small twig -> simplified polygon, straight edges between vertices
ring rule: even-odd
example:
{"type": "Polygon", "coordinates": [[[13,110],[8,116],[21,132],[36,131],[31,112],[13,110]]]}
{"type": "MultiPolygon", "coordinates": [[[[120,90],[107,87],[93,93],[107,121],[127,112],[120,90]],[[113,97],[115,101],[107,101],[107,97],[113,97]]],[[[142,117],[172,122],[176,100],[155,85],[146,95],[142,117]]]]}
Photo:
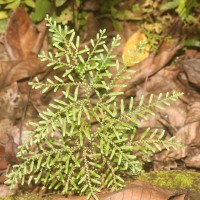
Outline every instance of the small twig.
{"type": "MultiPolygon", "coordinates": [[[[19,141],[19,145],[23,144],[22,143],[22,133],[24,121],[26,117],[26,114],[29,102],[31,91],[32,89],[31,86],[28,92],[28,98],[26,103],[25,104],[24,109],[22,115],[22,117],[20,125],[20,130],[19,141]]],[[[31,77],[30,76],[29,81],[32,81],[33,77],[31,77]]]]}

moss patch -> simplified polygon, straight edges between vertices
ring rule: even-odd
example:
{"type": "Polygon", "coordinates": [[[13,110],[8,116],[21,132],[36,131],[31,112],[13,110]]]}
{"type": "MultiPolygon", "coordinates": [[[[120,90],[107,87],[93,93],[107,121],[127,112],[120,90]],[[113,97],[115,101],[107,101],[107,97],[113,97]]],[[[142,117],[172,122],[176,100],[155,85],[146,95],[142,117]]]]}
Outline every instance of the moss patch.
{"type": "Polygon", "coordinates": [[[22,194],[10,197],[0,198],[0,200],[51,200],[52,198],[48,196],[49,197],[44,198],[46,197],[42,197],[42,195],[40,195],[32,193],[28,193],[26,194],[22,194]]]}
{"type": "Polygon", "coordinates": [[[157,171],[143,174],[137,179],[147,181],[151,183],[156,186],[166,187],[175,191],[180,190],[185,190],[185,189],[193,191],[200,191],[200,173],[196,172],[187,171],[181,170],[174,170],[170,171],[157,171]]]}

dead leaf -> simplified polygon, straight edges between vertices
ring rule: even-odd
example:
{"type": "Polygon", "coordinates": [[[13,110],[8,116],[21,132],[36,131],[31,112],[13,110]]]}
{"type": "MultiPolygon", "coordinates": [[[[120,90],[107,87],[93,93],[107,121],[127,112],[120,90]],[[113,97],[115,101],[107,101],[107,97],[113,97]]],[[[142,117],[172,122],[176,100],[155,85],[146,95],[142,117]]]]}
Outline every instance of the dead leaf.
{"type": "Polygon", "coordinates": [[[10,189],[9,186],[8,186],[1,184],[0,185],[0,198],[9,197],[9,196],[13,196],[16,192],[17,191],[15,187],[15,189],[10,189]]]}
{"type": "Polygon", "coordinates": [[[186,60],[182,61],[183,67],[184,68],[189,80],[195,87],[200,88],[200,66],[199,68],[200,64],[200,59],[188,59],[190,60],[186,60]]]}
{"type": "Polygon", "coordinates": [[[25,78],[31,77],[39,73],[44,70],[45,63],[40,61],[37,56],[42,46],[45,37],[46,29],[46,22],[44,21],[37,25],[37,27],[32,23],[27,13],[23,8],[19,7],[13,12],[8,21],[5,36],[5,47],[12,61],[0,61],[0,89],[12,83],[13,82],[21,80],[25,78]]]}
{"type": "Polygon", "coordinates": [[[37,58],[33,58],[31,59],[16,61],[1,61],[0,64],[0,89],[16,81],[17,81],[34,76],[39,73],[45,70],[46,68],[46,62],[42,62],[37,58]]]}
{"type": "Polygon", "coordinates": [[[6,158],[5,147],[1,146],[0,147],[0,170],[6,169],[8,164],[6,160],[6,158]]]}
{"type": "Polygon", "coordinates": [[[127,66],[131,66],[135,64],[135,61],[139,61],[139,62],[143,60],[149,56],[149,48],[148,44],[141,53],[143,55],[139,56],[135,55],[136,53],[136,49],[138,49],[138,47],[139,43],[147,39],[145,35],[139,31],[137,31],[129,38],[124,47],[123,53],[124,61],[127,66]]]}
{"type": "Polygon", "coordinates": [[[200,123],[200,102],[198,101],[194,101],[196,102],[191,102],[189,106],[187,115],[186,122],[184,123],[188,124],[193,122],[197,122],[199,121],[200,123]]]}
{"type": "Polygon", "coordinates": [[[17,150],[18,152],[17,145],[14,141],[13,137],[9,136],[9,138],[8,142],[7,142],[5,147],[6,159],[8,163],[13,164],[18,162],[18,160],[16,156],[17,150]]]}
{"type": "Polygon", "coordinates": [[[200,154],[195,154],[197,155],[189,155],[189,157],[185,159],[185,164],[187,167],[199,169],[200,167],[200,154]]]}
{"type": "Polygon", "coordinates": [[[106,195],[108,196],[99,199],[103,200],[168,200],[174,193],[169,190],[164,189],[154,186],[147,182],[143,181],[136,181],[129,185],[125,188],[117,192],[106,195]]]}
{"type": "MultiPolygon", "coordinates": [[[[0,111],[1,109],[0,116],[0,120],[4,120],[8,118],[8,120],[10,121],[11,127],[12,125],[12,120],[15,119],[16,119],[16,109],[20,109],[22,104],[22,100],[21,95],[18,90],[18,86],[16,82],[14,82],[10,86],[3,88],[5,89],[0,90],[0,111]]],[[[6,124],[7,124],[7,122],[3,122],[6,124]]]]}
{"type": "Polygon", "coordinates": [[[194,123],[187,124],[179,129],[175,136],[181,140],[181,142],[185,145],[189,145],[187,146],[194,144],[192,145],[196,144],[194,145],[200,145],[200,122],[192,122],[194,123]]]}
{"type": "Polygon", "coordinates": [[[136,70],[136,73],[132,73],[126,72],[121,75],[126,76],[130,76],[130,79],[126,80],[120,79],[117,81],[116,80],[116,84],[124,84],[124,81],[127,86],[128,87],[120,88],[119,87],[112,90],[112,92],[120,92],[124,91],[126,96],[132,96],[132,92],[127,91],[132,89],[134,85],[138,84],[144,81],[146,78],[151,76],[157,72],[163,67],[170,61],[177,51],[177,50],[181,48],[181,46],[177,46],[177,41],[173,41],[167,43],[166,41],[163,45],[163,50],[159,52],[155,55],[152,54],[147,58],[138,64],[134,66],[130,67],[130,69],[136,70]]]}
{"type": "MultiPolygon", "coordinates": [[[[154,186],[147,182],[143,181],[135,181],[123,189],[116,192],[111,192],[104,194],[103,193],[98,195],[98,198],[101,200],[169,200],[170,197],[174,195],[174,192],[170,191],[171,190],[164,189],[154,186]]],[[[69,197],[71,198],[57,197],[52,200],[86,200],[86,197],[84,196],[80,196],[82,197],[69,197]]],[[[89,199],[92,200],[93,200],[93,198],[89,199]]]]}
{"type": "Polygon", "coordinates": [[[159,159],[159,161],[154,160],[153,163],[153,170],[157,171],[158,170],[168,170],[177,169],[178,165],[177,165],[176,161],[161,161],[161,159],[159,159]]]}
{"type": "Polygon", "coordinates": [[[185,200],[185,198],[186,194],[179,194],[181,195],[177,195],[169,199],[172,200],[185,200]]]}
{"type": "Polygon", "coordinates": [[[34,58],[37,56],[32,50],[34,47],[37,40],[38,35],[37,30],[31,21],[27,12],[21,7],[19,7],[13,12],[8,21],[6,29],[5,38],[5,46],[9,55],[12,60],[18,60],[30,58],[34,58]]]}
{"type": "MultiPolygon", "coordinates": [[[[175,101],[171,106],[164,107],[166,108],[162,110],[157,108],[152,108],[155,113],[157,113],[156,117],[152,116],[153,115],[148,116],[148,120],[141,120],[140,126],[138,127],[142,128],[145,127],[149,127],[156,128],[154,127],[166,128],[166,129],[171,135],[175,135],[175,134],[179,128],[184,126],[187,114],[187,105],[183,102],[180,100],[175,101]]],[[[143,84],[137,86],[137,90],[136,94],[135,101],[140,101],[141,97],[141,96],[145,94],[146,98],[146,104],[148,101],[148,97],[149,99],[150,94],[154,94],[154,101],[158,96],[161,92],[165,93],[169,91],[180,91],[185,93],[185,91],[176,80],[176,73],[174,73],[174,71],[162,69],[160,71],[150,78],[148,80],[145,86],[145,90],[143,84]]]]}
{"type": "Polygon", "coordinates": [[[8,134],[9,130],[13,127],[13,122],[8,118],[0,120],[0,142],[3,146],[4,145],[7,143],[9,139],[8,134]]]}

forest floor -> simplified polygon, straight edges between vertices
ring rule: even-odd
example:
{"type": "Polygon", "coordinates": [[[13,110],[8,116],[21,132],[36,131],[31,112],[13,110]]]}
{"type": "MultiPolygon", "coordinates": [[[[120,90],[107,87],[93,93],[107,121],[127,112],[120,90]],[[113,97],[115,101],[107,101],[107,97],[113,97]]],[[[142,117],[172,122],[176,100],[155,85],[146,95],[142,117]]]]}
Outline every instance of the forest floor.
{"type": "MultiPolygon", "coordinates": [[[[127,179],[127,187],[119,192],[101,194],[99,199],[106,200],[127,200],[132,199],[131,195],[134,193],[134,199],[157,200],[200,200],[200,54],[199,47],[194,47],[187,48],[181,43],[183,31],[176,22],[173,27],[177,32],[170,32],[168,28],[165,33],[168,33],[171,38],[170,40],[157,40],[152,36],[151,41],[158,48],[149,52],[145,52],[145,55],[137,65],[130,65],[130,68],[136,70],[135,74],[131,75],[131,80],[128,84],[128,88],[123,95],[127,99],[133,95],[136,101],[140,99],[142,95],[147,96],[152,93],[156,95],[170,91],[180,91],[185,95],[164,110],[155,109],[156,117],[151,117],[147,120],[142,120],[139,128],[139,132],[145,130],[147,127],[160,129],[164,129],[169,137],[174,136],[181,141],[184,147],[178,150],[164,150],[156,152],[151,158],[151,162],[147,164],[146,169],[147,173],[137,177],[135,181],[127,179]]],[[[48,77],[53,77],[55,72],[46,68],[46,63],[38,60],[38,55],[42,50],[48,53],[49,45],[48,35],[44,21],[34,27],[28,15],[21,7],[10,16],[5,32],[2,36],[0,42],[0,197],[5,200],[24,199],[53,199],[57,200],[72,199],[82,200],[86,197],[71,197],[66,198],[59,196],[54,197],[54,194],[46,197],[41,188],[32,186],[24,190],[31,192],[30,196],[13,196],[18,190],[9,190],[8,186],[4,185],[7,173],[14,163],[18,162],[16,155],[18,145],[28,137],[22,132],[30,129],[29,121],[39,121],[38,113],[46,109],[49,104],[58,95],[51,91],[43,95],[40,90],[32,90],[28,83],[33,77],[38,76],[40,81],[44,81],[48,77]],[[43,196],[36,196],[39,192],[43,196]],[[15,22],[18,26],[12,26],[15,22]]],[[[107,28],[108,37],[108,41],[118,33],[121,37],[121,44],[114,52],[122,64],[122,53],[128,61],[128,53],[137,42],[145,37],[131,15],[126,14],[130,19],[123,20],[124,15],[120,14],[126,11],[119,12],[117,24],[121,29],[117,32],[110,18],[97,18],[96,13],[97,9],[94,5],[88,8],[89,4],[84,7],[88,14],[87,20],[85,25],[86,31],[79,32],[83,37],[83,44],[87,44],[90,38],[94,37],[100,28],[107,28]]]]}

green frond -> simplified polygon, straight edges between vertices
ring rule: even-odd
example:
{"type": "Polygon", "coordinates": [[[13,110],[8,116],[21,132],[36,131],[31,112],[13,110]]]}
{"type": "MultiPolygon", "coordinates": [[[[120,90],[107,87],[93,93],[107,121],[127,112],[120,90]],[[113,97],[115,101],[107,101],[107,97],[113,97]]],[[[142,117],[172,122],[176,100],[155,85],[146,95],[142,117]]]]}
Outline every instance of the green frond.
{"type": "MultiPolygon", "coordinates": [[[[116,36],[108,46],[107,44],[105,30],[100,30],[95,39],[90,41],[92,48],[81,47],[80,42],[80,38],[76,35],[74,30],[69,30],[67,26],[63,28],[48,16],[46,17],[48,29],[52,34],[53,46],[58,50],[54,56],[50,51],[47,56],[44,54],[40,55],[41,60],[46,61],[48,67],[51,67],[55,70],[62,68],[63,73],[61,76],[55,75],[52,79],[48,78],[46,82],[42,83],[36,78],[34,82],[28,83],[35,89],[42,89],[42,92],[47,92],[50,88],[55,92],[60,89],[64,98],[56,98],[49,104],[49,108],[39,114],[40,120],[37,122],[29,122],[34,130],[25,132],[31,137],[20,146],[17,155],[22,161],[20,164],[14,165],[12,170],[8,173],[6,183],[12,187],[18,184],[30,183],[41,184],[48,190],[54,190],[59,191],[64,194],[72,194],[87,195],[87,200],[91,197],[97,199],[96,194],[100,189],[107,188],[114,190],[121,189],[124,185],[123,175],[138,175],[142,170],[143,163],[151,153],[157,150],[168,149],[177,149],[180,145],[173,137],[167,140],[164,139],[164,132],[158,133],[160,131],[147,129],[140,135],[138,140],[136,140],[137,130],[141,119],[147,119],[147,114],[156,114],[151,110],[155,107],[163,108],[165,106],[178,99],[183,93],[178,92],[168,93],[166,95],[160,94],[157,98],[152,95],[147,100],[143,95],[137,106],[132,96],[127,106],[125,100],[117,98],[124,92],[114,92],[113,88],[126,87],[126,84],[120,84],[117,80],[124,79],[129,79],[128,73],[134,73],[135,71],[127,68],[127,66],[120,66],[113,53],[114,48],[119,45],[120,36],[116,36]],[[116,67],[116,73],[112,74],[108,69],[112,67],[116,67]]],[[[146,44],[144,40],[139,45],[136,50],[135,58],[139,57],[146,44]]]]}

